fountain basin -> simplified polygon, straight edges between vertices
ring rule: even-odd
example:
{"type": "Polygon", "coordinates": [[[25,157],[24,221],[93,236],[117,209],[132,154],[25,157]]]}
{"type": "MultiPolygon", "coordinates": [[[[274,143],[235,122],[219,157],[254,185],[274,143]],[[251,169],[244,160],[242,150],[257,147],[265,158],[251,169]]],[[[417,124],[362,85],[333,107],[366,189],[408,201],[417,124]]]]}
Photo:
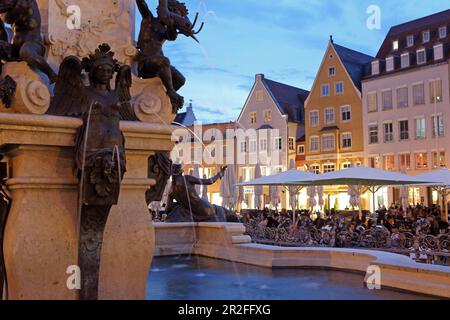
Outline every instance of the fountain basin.
{"type": "Polygon", "coordinates": [[[251,243],[251,239],[247,237],[247,243],[241,242],[245,229],[243,225],[230,223],[209,223],[171,224],[155,223],[156,245],[156,256],[167,256],[177,254],[191,254],[267,268],[322,268],[346,271],[358,272],[364,276],[369,266],[375,266],[381,269],[381,286],[423,294],[440,297],[450,298],[450,267],[421,264],[401,255],[386,252],[356,249],[324,248],[285,248],[251,243]],[[174,234],[178,235],[175,240],[174,234]]]}

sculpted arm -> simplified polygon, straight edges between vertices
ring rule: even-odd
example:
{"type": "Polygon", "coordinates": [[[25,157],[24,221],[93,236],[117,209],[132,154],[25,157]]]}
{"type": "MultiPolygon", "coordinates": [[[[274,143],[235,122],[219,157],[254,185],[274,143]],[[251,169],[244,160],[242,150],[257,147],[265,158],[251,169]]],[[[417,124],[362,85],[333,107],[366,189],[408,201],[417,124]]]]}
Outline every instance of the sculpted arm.
{"type": "Polygon", "coordinates": [[[153,16],[145,1],[146,0],[136,0],[137,5],[138,9],[140,12],[142,16],[142,18],[146,19],[147,18],[153,18],[153,16]]]}

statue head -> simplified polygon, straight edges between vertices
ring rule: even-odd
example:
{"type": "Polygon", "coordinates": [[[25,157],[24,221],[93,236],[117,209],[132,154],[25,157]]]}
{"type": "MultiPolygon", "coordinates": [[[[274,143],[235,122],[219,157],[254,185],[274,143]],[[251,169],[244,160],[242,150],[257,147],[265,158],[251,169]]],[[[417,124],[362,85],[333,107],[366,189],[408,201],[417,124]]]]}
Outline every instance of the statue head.
{"type": "Polygon", "coordinates": [[[183,174],[183,170],[181,165],[179,164],[173,164],[172,167],[172,175],[175,176],[181,175],[183,174]]]}
{"type": "Polygon", "coordinates": [[[2,14],[11,11],[16,6],[17,0],[0,0],[0,14],[2,14]]]}
{"type": "Polygon", "coordinates": [[[197,41],[195,35],[199,33],[203,27],[203,23],[198,31],[194,30],[198,17],[198,13],[196,14],[194,22],[191,22],[188,16],[189,15],[189,11],[184,3],[180,2],[176,0],[168,0],[168,9],[172,14],[172,18],[174,18],[174,28],[180,33],[188,37],[192,37],[197,41]]]}
{"type": "Polygon", "coordinates": [[[117,60],[113,58],[114,54],[108,44],[102,44],[95,50],[94,54],[90,54],[88,58],[84,58],[82,62],[83,68],[89,73],[89,77],[91,84],[99,84],[106,85],[109,87],[111,79],[113,78],[114,74],[120,67],[117,60]]]}

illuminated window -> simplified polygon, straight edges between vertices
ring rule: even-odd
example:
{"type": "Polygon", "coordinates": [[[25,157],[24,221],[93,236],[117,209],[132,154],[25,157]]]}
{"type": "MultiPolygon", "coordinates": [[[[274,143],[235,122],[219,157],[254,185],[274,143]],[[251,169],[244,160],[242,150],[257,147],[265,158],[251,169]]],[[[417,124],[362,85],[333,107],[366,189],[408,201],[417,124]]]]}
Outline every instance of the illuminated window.
{"type": "Polygon", "coordinates": [[[396,170],[395,169],[395,160],[394,155],[386,155],[384,156],[383,157],[383,161],[384,169],[390,171],[396,170]]]}
{"type": "Polygon", "coordinates": [[[440,153],[434,152],[432,153],[433,161],[433,168],[442,168],[446,167],[446,164],[445,151],[438,152],[440,153]]]}
{"type": "Polygon", "coordinates": [[[430,99],[431,99],[430,103],[441,102],[442,102],[442,82],[439,78],[439,80],[436,80],[430,81],[429,85],[430,89],[430,99]]]}
{"type": "Polygon", "coordinates": [[[411,168],[411,155],[409,154],[400,154],[399,157],[399,168],[402,170],[407,169],[405,170],[410,170],[411,168]]]}
{"type": "Polygon", "coordinates": [[[428,164],[427,153],[416,153],[415,155],[416,169],[426,169],[428,168],[428,164]]]}
{"type": "Polygon", "coordinates": [[[250,122],[251,124],[255,124],[257,121],[257,113],[255,112],[251,112],[250,115],[250,122]]]}
{"type": "Polygon", "coordinates": [[[270,122],[272,119],[271,114],[271,110],[265,110],[264,113],[264,118],[266,122],[270,122]]]}

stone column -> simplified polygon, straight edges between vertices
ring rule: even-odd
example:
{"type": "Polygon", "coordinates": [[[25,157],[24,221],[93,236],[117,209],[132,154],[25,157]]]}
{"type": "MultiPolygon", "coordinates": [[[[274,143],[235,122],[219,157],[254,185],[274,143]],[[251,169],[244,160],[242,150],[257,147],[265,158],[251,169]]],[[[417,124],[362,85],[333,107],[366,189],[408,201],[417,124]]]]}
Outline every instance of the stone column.
{"type": "MultiPolygon", "coordinates": [[[[12,194],[13,202],[6,228],[4,248],[10,299],[55,299],[72,300],[78,298],[78,291],[69,289],[66,284],[69,276],[66,271],[69,266],[77,264],[78,236],[78,182],[73,173],[73,146],[76,129],[83,123],[80,119],[58,117],[0,113],[0,150],[6,157],[9,169],[7,184],[8,189],[12,194]]],[[[146,283],[154,251],[154,229],[145,201],[145,191],[156,182],[147,178],[147,158],[157,151],[169,151],[173,147],[170,137],[173,127],[135,122],[122,122],[121,126],[126,139],[127,170],[123,183],[118,205],[112,208],[107,224],[104,237],[100,270],[99,299],[145,299],[146,283]]]]}

